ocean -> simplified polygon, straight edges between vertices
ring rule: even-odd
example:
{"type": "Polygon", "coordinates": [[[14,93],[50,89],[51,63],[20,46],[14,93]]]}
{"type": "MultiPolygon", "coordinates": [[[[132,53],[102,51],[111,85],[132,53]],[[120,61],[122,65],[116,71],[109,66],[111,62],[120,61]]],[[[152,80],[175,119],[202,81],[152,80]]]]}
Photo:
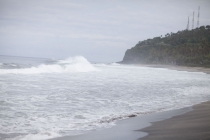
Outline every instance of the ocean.
{"type": "Polygon", "coordinates": [[[82,56],[69,57],[69,58],[62,60],[39,58],[13,57],[8,56],[0,56],[0,139],[5,140],[41,140],[70,135],[77,135],[82,133],[86,133],[93,130],[104,129],[114,126],[116,121],[128,118],[131,116],[136,116],[186,107],[206,101],[210,99],[210,75],[200,72],[192,72],[171,70],[164,68],[157,68],[115,64],[117,63],[90,63],[87,59],[82,56]]]}

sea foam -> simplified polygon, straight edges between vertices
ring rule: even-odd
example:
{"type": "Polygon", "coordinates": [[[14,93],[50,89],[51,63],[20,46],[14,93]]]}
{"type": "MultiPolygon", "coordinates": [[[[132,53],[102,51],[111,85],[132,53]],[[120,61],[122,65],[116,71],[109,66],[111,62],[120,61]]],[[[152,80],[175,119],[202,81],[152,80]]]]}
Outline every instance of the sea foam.
{"type": "Polygon", "coordinates": [[[143,67],[137,66],[109,64],[91,64],[83,57],[78,56],[59,61],[44,59],[39,59],[29,58],[25,59],[14,57],[9,61],[4,61],[1,70],[15,70],[22,74],[9,74],[0,75],[0,140],[40,140],[71,135],[76,135],[94,130],[98,130],[111,127],[119,120],[140,115],[169,110],[181,108],[193,105],[210,99],[210,75],[201,73],[170,70],[162,68],[143,67]],[[11,67],[10,64],[14,64],[18,66],[17,68],[11,67]],[[95,70],[100,70],[100,72],[95,72],[95,70]]]}
{"type": "Polygon", "coordinates": [[[0,69],[0,74],[32,74],[49,73],[56,73],[73,72],[84,72],[97,71],[97,70],[91,63],[87,61],[87,59],[82,56],[76,56],[74,57],[70,57],[64,60],[61,60],[54,64],[42,64],[36,67],[34,66],[29,68],[11,69],[0,69]]]}
{"type": "Polygon", "coordinates": [[[13,138],[7,138],[4,140],[43,140],[50,139],[56,137],[60,137],[60,135],[56,133],[52,132],[47,132],[45,133],[31,134],[24,135],[20,135],[13,138]]]}

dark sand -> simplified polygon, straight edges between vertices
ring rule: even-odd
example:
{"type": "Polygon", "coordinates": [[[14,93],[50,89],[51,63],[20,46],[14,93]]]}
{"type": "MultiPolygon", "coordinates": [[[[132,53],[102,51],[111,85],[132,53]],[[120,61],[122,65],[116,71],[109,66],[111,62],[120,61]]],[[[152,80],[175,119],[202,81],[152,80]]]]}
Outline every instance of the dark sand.
{"type": "Polygon", "coordinates": [[[68,136],[57,138],[51,140],[139,140],[174,140],[210,140],[210,101],[191,107],[188,107],[180,109],[161,112],[144,115],[138,116],[139,117],[134,117],[119,121],[117,123],[114,127],[110,128],[92,131],[88,133],[74,136],[68,136]]]}
{"type": "Polygon", "coordinates": [[[192,111],[192,107],[187,107],[185,108],[179,109],[161,112],[143,115],[137,117],[133,117],[119,121],[116,124],[116,125],[110,128],[98,130],[94,130],[84,134],[72,136],[68,136],[57,138],[51,139],[54,140],[138,140],[138,139],[147,135],[147,133],[139,131],[138,130],[149,126],[152,124],[149,122],[154,122],[159,121],[170,118],[174,116],[183,114],[187,112],[192,111]]]}
{"type": "Polygon", "coordinates": [[[145,137],[138,139],[141,140],[190,140],[210,140],[210,101],[207,102],[193,106],[193,111],[185,113],[185,114],[173,117],[169,119],[163,121],[157,122],[152,123],[152,126],[139,130],[150,134],[145,137]]]}

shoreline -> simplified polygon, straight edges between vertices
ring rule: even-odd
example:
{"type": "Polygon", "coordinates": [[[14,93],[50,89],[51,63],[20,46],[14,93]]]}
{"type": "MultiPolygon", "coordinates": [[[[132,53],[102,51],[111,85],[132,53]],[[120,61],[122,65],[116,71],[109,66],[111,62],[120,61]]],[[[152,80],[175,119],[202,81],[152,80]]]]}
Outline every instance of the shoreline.
{"type": "Polygon", "coordinates": [[[164,65],[158,64],[160,65],[156,64],[158,65],[154,64],[122,64],[125,65],[130,65],[144,67],[159,68],[164,68],[172,70],[184,71],[191,72],[202,72],[208,74],[210,74],[210,68],[200,67],[190,67],[186,66],[170,65],[164,65]]]}
{"type": "Polygon", "coordinates": [[[119,140],[117,139],[124,140],[160,140],[177,139],[184,140],[191,139],[189,140],[196,139],[210,139],[210,124],[208,123],[210,119],[210,110],[209,112],[210,105],[210,101],[206,101],[189,107],[161,112],[160,112],[133,117],[118,121],[115,126],[110,128],[106,128],[99,130],[94,130],[90,132],[83,134],[71,136],[67,136],[50,139],[51,140],[108,140],[119,140]],[[202,127],[205,126],[205,128],[202,127]]]}
{"type": "MultiPolygon", "coordinates": [[[[201,124],[208,124],[207,121],[208,123],[210,119],[210,115],[208,112],[202,111],[202,106],[204,106],[208,103],[208,107],[205,109],[209,111],[210,107],[210,101],[206,101],[195,105],[178,109],[161,112],[157,112],[155,113],[132,117],[122,120],[117,121],[115,126],[114,126],[110,128],[105,128],[98,130],[89,131],[86,133],[78,135],[61,137],[50,139],[51,140],[100,140],[114,140],[118,139],[123,140],[158,140],[159,137],[160,140],[164,139],[165,136],[164,137],[160,133],[159,135],[157,139],[156,134],[157,132],[161,133],[165,132],[166,134],[170,129],[171,131],[172,137],[168,138],[165,138],[165,139],[180,139],[178,138],[177,138],[178,134],[182,132],[191,132],[187,130],[190,129],[191,124],[189,122],[186,126],[180,125],[182,126],[179,126],[184,128],[188,127],[188,129],[184,131],[184,130],[178,133],[178,132],[173,133],[173,129],[169,128],[166,129],[161,131],[162,124],[166,121],[170,124],[173,123],[173,118],[178,118],[175,124],[177,125],[178,123],[183,121],[182,115],[185,119],[186,120],[201,117],[207,115],[209,119],[209,120],[201,118],[200,119],[200,121],[205,121],[201,124]],[[191,113],[193,114],[191,118],[188,119],[191,113]],[[196,115],[200,113],[195,112],[199,112],[203,115],[200,115],[202,116],[196,115]],[[157,127],[153,127],[154,125],[158,125],[157,127]],[[197,110],[197,106],[199,106],[198,108],[197,110]]],[[[136,66],[146,67],[159,68],[164,68],[172,70],[192,72],[202,72],[208,74],[210,74],[210,68],[196,67],[191,67],[171,65],[133,65],[136,66]]],[[[193,139],[194,135],[196,129],[192,127],[192,131],[194,132],[193,136],[189,138],[189,139],[193,139]]],[[[196,138],[201,140],[202,136],[203,135],[196,135],[200,138],[196,138]]],[[[183,138],[183,140],[187,139],[188,140],[189,135],[183,138]]],[[[208,137],[210,140],[210,129],[209,129],[208,133],[209,137],[208,137]]],[[[199,122],[197,122],[198,126],[200,126],[199,122]]],[[[207,127],[210,128],[210,123],[207,127]]]]}
{"type": "Polygon", "coordinates": [[[144,67],[159,68],[164,68],[172,70],[184,71],[193,72],[203,72],[207,74],[210,74],[210,68],[204,67],[195,67],[183,66],[175,65],[159,64],[132,64],[124,63],[120,63],[118,64],[124,65],[137,66],[144,67]]]}
{"type": "Polygon", "coordinates": [[[153,125],[150,123],[160,121],[171,118],[171,117],[179,115],[192,111],[192,106],[190,106],[188,107],[178,109],[160,112],[159,112],[132,117],[125,119],[117,121],[115,126],[114,126],[110,128],[104,128],[99,130],[95,130],[82,134],[78,135],[74,135],[61,137],[50,139],[51,140],[98,140],[118,140],[116,139],[125,140],[136,140],[140,138],[144,137],[149,134],[142,131],[139,131],[139,130],[147,127],[153,125]]]}
{"type": "Polygon", "coordinates": [[[198,67],[193,67],[181,66],[167,65],[163,66],[165,65],[158,65],[156,66],[150,65],[152,66],[148,66],[151,67],[155,68],[156,67],[157,68],[159,66],[161,68],[166,68],[172,70],[184,71],[193,72],[203,72],[207,74],[210,74],[210,68],[198,67]]]}
{"type": "Polygon", "coordinates": [[[193,106],[193,110],[189,112],[187,112],[181,115],[175,116],[171,118],[161,121],[152,123],[152,125],[148,127],[144,128],[138,131],[142,131],[148,133],[148,135],[142,138],[139,138],[139,140],[166,140],[170,139],[189,140],[194,140],[200,139],[205,140],[210,139],[210,110],[209,112],[210,106],[210,101],[208,101],[193,106]]]}

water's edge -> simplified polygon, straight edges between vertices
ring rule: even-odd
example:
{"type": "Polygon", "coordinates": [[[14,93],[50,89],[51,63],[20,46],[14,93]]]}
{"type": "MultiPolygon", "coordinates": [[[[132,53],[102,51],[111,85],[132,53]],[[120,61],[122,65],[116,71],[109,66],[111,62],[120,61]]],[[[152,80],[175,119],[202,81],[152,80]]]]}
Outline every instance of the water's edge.
{"type": "Polygon", "coordinates": [[[135,140],[139,138],[145,137],[148,134],[144,132],[141,132],[141,129],[149,126],[152,125],[153,122],[156,122],[168,119],[175,116],[181,115],[185,113],[189,112],[193,110],[193,108],[191,105],[190,107],[186,107],[184,108],[155,113],[143,115],[135,117],[133,117],[118,121],[115,126],[111,127],[112,128],[107,128],[100,130],[91,131],[91,132],[79,135],[73,136],[66,136],[57,138],[49,139],[52,140],[85,140],[83,139],[90,140],[114,140],[118,139],[125,140],[135,140]]]}

